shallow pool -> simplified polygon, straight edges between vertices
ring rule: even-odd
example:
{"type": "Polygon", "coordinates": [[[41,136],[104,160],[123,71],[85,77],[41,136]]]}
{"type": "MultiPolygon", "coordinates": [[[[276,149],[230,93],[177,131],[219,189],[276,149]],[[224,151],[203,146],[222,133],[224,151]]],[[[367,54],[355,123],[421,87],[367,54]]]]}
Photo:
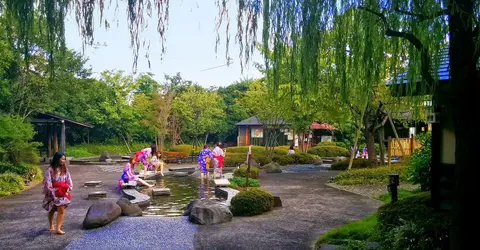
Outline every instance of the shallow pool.
{"type": "MultiPolygon", "coordinates": [[[[156,180],[156,188],[169,188],[171,192],[171,196],[152,196],[151,203],[144,211],[144,215],[169,216],[182,216],[186,206],[191,200],[198,198],[203,199],[217,200],[214,194],[215,190],[214,185],[212,180],[205,180],[203,181],[198,178],[192,177],[181,177],[165,176],[156,180]]],[[[151,189],[144,189],[139,191],[151,196],[151,189]]]]}

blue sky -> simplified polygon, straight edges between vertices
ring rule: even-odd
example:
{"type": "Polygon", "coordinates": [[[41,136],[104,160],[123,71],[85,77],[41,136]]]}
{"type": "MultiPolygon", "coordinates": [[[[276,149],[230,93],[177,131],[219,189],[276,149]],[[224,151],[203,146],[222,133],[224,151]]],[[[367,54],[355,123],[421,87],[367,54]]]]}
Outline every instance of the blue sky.
{"type": "MultiPolygon", "coordinates": [[[[217,54],[214,49],[216,36],[215,28],[218,9],[212,0],[195,1],[191,0],[176,0],[170,2],[170,15],[167,33],[166,52],[162,61],[160,56],[161,46],[156,28],[156,18],[148,19],[149,27],[141,33],[142,38],[150,42],[150,55],[151,69],[148,68],[148,63],[144,56],[145,51],[140,52],[137,72],[152,72],[157,80],[162,81],[164,74],[174,75],[179,71],[183,78],[194,81],[205,87],[214,86],[226,86],[244,77],[258,77],[262,75],[254,68],[252,63],[241,72],[239,57],[239,45],[235,43],[236,27],[236,1],[230,1],[230,56],[233,60],[233,64],[228,67],[222,67],[205,71],[202,70],[226,64],[225,53],[225,29],[222,27],[221,40],[217,54]]],[[[130,34],[127,24],[125,4],[121,0],[117,15],[118,23],[113,21],[115,6],[110,7],[104,14],[110,24],[110,29],[106,30],[98,25],[99,14],[96,15],[95,37],[95,43],[108,45],[95,48],[87,47],[84,55],[89,58],[87,65],[91,65],[93,72],[97,73],[107,70],[122,70],[128,73],[132,73],[133,54],[130,45],[130,34]]],[[[68,19],[66,26],[66,34],[67,46],[78,51],[82,51],[82,44],[73,13],[68,19]]],[[[263,63],[262,56],[256,51],[251,60],[253,62],[263,63]]],[[[261,32],[257,37],[261,38],[261,32]]]]}

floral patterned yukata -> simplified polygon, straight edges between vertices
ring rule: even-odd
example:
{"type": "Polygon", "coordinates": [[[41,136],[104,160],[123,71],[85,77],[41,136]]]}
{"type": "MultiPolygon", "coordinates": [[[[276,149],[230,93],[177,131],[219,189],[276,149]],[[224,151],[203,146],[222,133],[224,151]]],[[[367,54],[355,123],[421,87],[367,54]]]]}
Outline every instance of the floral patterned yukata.
{"type": "Polygon", "coordinates": [[[198,167],[201,171],[202,173],[206,173],[208,172],[207,165],[207,158],[210,158],[210,161],[213,157],[212,151],[207,148],[208,149],[202,149],[199,154],[198,159],[198,167]]]}
{"type": "Polygon", "coordinates": [[[62,174],[59,172],[54,176],[54,171],[52,167],[50,167],[45,171],[43,183],[44,187],[43,192],[45,196],[42,206],[48,211],[52,210],[53,206],[65,206],[65,209],[70,204],[70,200],[66,197],[56,197],[56,188],[53,188],[53,185],[57,182],[62,182],[67,184],[70,188],[70,191],[73,187],[73,185],[70,174],[67,169],[66,174],[62,174]]]}

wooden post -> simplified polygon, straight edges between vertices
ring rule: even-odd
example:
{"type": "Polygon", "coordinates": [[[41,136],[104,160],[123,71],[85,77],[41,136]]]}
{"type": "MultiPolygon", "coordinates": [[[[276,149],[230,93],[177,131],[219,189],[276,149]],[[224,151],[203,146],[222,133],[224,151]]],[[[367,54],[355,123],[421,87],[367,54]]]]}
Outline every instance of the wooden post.
{"type": "Polygon", "coordinates": [[[391,118],[390,114],[387,113],[389,121],[391,125],[396,138],[396,142],[397,141],[400,148],[400,150],[402,154],[402,156],[406,156],[405,155],[403,148],[399,139],[400,139],[397,132],[394,124],[392,119],[391,118]]]}
{"type": "Polygon", "coordinates": [[[412,134],[410,138],[410,154],[411,156],[415,148],[415,136],[412,134]]]}
{"type": "Polygon", "coordinates": [[[66,145],[66,136],[65,132],[66,132],[65,122],[63,119],[61,122],[61,134],[60,149],[62,153],[65,153],[66,145]]]}
{"type": "Polygon", "coordinates": [[[59,147],[58,146],[58,135],[57,126],[55,125],[53,126],[54,132],[53,131],[54,135],[54,153],[58,152],[59,147]]]}
{"type": "Polygon", "coordinates": [[[245,146],[249,146],[249,130],[248,126],[246,126],[245,135],[245,146]]]}
{"type": "Polygon", "coordinates": [[[387,149],[388,159],[388,164],[389,168],[391,166],[392,152],[392,138],[390,137],[388,137],[387,149]]]}
{"type": "Polygon", "coordinates": [[[51,125],[49,124],[46,125],[47,131],[47,157],[51,157],[52,155],[52,132],[51,125]]]}
{"type": "Polygon", "coordinates": [[[249,174],[251,163],[251,146],[249,146],[247,156],[247,168],[245,176],[246,178],[245,187],[248,188],[248,184],[249,174]]]}

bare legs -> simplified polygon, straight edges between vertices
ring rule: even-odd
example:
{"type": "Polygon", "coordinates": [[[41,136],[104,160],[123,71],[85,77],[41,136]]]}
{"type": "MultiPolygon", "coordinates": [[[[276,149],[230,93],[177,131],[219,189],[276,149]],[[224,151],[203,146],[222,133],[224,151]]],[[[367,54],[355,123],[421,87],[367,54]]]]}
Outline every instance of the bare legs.
{"type": "Polygon", "coordinates": [[[49,230],[51,232],[55,232],[56,234],[63,235],[65,234],[65,232],[61,230],[62,225],[64,220],[65,207],[63,206],[54,206],[48,214],[49,230]],[[56,224],[56,228],[54,230],[53,220],[55,211],[56,212],[57,212],[56,224]]]}
{"type": "Polygon", "coordinates": [[[151,185],[146,182],[143,180],[139,178],[138,177],[137,182],[141,183],[141,184],[146,186],[150,188],[154,186],[155,185],[151,185]]]}

